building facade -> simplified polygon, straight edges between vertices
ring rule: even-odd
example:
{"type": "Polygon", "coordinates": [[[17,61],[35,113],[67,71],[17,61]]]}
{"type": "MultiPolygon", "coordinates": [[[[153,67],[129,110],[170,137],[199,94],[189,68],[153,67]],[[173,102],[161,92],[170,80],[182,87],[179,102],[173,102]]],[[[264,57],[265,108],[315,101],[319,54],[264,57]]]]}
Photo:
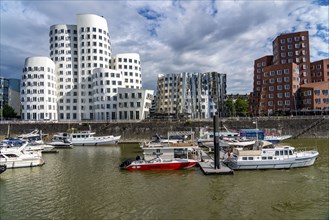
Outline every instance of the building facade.
{"type": "Polygon", "coordinates": [[[185,73],[158,75],[157,88],[157,96],[156,113],[169,114],[188,114],[193,119],[209,119],[218,111],[221,115],[225,115],[224,101],[226,94],[226,74],[214,72],[198,73],[185,73]]]}
{"type": "Polygon", "coordinates": [[[124,83],[126,88],[130,88],[141,89],[142,87],[142,82],[141,65],[140,58],[139,54],[133,53],[127,53],[123,54],[117,54],[112,56],[111,59],[111,69],[121,71],[123,75],[124,79],[124,83]]]}
{"type": "MultiPolygon", "coordinates": [[[[138,54],[134,53],[128,53],[112,55],[110,37],[106,20],[104,17],[92,14],[77,14],[77,25],[56,24],[50,27],[49,37],[50,49],[50,58],[54,64],[53,70],[56,77],[55,84],[55,88],[57,96],[58,113],[55,118],[52,114],[51,120],[73,121],[88,120],[118,120],[117,100],[119,88],[129,88],[142,90],[142,78],[140,58],[138,54]]],[[[24,78],[26,71],[25,69],[23,76],[24,85],[28,84],[37,85],[30,82],[28,78],[24,78]]],[[[24,119],[42,120],[42,117],[28,117],[25,111],[24,119]]],[[[41,58],[35,57],[34,62],[41,58]]],[[[140,116],[147,115],[141,112],[140,116]]],[[[30,58],[26,63],[31,63],[30,58]]],[[[24,97],[24,101],[29,97],[24,97]]],[[[144,93],[148,93],[145,89],[144,93]]]]}
{"type": "Polygon", "coordinates": [[[314,62],[310,62],[310,56],[309,35],[307,31],[292,33],[282,34],[276,37],[272,43],[273,47],[273,55],[264,56],[254,61],[254,78],[253,91],[250,95],[250,102],[251,100],[250,110],[253,115],[270,115],[283,112],[291,114],[293,112],[298,112],[306,108],[307,110],[310,106],[305,107],[305,103],[310,103],[309,98],[307,96],[308,101],[303,100],[307,97],[305,95],[310,88],[306,86],[300,89],[302,85],[307,85],[312,82],[318,82],[327,81],[329,73],[328,68],[328,59],[314,62]]]}
{"type": "Polygon", "coordinates": [[[311,64],[310,68],[311,72],[311,76],[312,82],[316,82],[329,81],[329,58],[327,59],[321,60],[313,62],[311,64]]]}
{"type": "Polygon", "coordinates": [[[57,91],[57,77],[55,69],[55,63],[50,59],[46,57],[29,57],[31,58],[26,58],[24,66],[23,71],[21,86],[21,103],[22,111],[21,115],[23,120],[58,120],[57,91]]]}
{"type": "Polygon", "coordinates": [[[306,84],[301,86],[300,92],[302,104],[301,102],[301,111],[306,112],[311,112],[324,113],[328,114],[329,112],[329,80],[325,81],[313,83],[306,84]]]}

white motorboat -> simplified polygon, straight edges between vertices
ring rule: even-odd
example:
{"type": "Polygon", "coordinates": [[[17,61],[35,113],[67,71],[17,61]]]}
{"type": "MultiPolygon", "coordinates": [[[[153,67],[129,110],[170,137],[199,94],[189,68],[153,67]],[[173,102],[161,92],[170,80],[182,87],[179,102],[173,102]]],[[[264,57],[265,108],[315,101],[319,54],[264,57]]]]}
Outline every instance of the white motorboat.
{"type": "Polygon", "coordinates": [[[17,149],[15,148],[2,148],[0,151],[0,164],[5,164],[7,169],[16,168],[30,167],[39,166],[43,165],[45,163],[43,159],[40,151],[34,152],[30,151],[26,151],[25,148],[27,147],[28,143],[24,143],[21,147],[17,149]]]}
{"type": "Polygon", "coordinates": [[[227,153],[227,157],[224,162],[232,169],[236,170],[251,169],[285,169],[301,167],[305,167],[313,165],[319,154],[316,150],[301,151],[297,151],[294,147],[288,146],[274,146],[271,142],[260,141],[261,145],[252,149],[234,148],[232,153],[230,152],[227,153]]]}
{"type": "MultiPolygon", "coordinates": [[[[205,128],[200,130],[200,137],[198,140],[198,145],[210,148],[213,148],[214,146],[214,131],[210,130],[208,130],[205,128]]],[[[239,140],[239,133],[235,132],[231,132],[224,126],[225,131],[221,131],[217,132],[219,138],[222,140],[229,142],[236,142],[241,141],[243,140],[239,140]]]]}
{"type": "Polygon", "coordinates": [[[50,142],[46,144],[51,145],[55,147],[56,148],[73,148],[71,141],[70,141],[68,136],[63,133],[58,133],[60,134],[55,134],[53,137],[51,142],[50,142]]]}
{"type": "Polygon", "coordinates": [[[106,136],[95,136],[96,133],[89,130],[88,131],[84,131],[69,133],[60,133],[56,134],[58,138],[68,138],[72,145],[84,146],[89,145],[95,145],[93,146],[100,145],[106,145],[117,144],[121,137],[122,136],[112,136],[114,135],[106,136]]]}
{"type": "Polygon", "coordinates": [[[278,143],[284,140],[288,139],[292,137],[292,135],[285,135],[281,136],[271,135],[265,135],[264,140],[267,141],[274,143],[278,143]]]}
{"type": "Polygon", "coordinates": [[[42,142],[30,142],[20,139],[6,139],[0,142],[0,147],[3,148],[18,149],[25,143],[27,143],[26,148],[25,146],[24,151],[49,151],[53,149],[55,147],[47,144],[46,143],[45,145],[41,139],[42,142]]]}

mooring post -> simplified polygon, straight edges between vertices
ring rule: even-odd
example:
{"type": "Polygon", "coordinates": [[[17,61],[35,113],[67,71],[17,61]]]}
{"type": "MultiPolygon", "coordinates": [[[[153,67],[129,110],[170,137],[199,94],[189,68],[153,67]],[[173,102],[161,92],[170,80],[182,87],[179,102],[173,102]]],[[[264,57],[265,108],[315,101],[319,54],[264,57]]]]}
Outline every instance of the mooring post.
{"type": "Polygon", "coordinates": [[[218,112],[216,112],[216,113],[213,117],[214,136],[214,168],[216,169],[220,169],[220,165],[219,158],[220,157],[219,152],[219,120],[218,112]]]}

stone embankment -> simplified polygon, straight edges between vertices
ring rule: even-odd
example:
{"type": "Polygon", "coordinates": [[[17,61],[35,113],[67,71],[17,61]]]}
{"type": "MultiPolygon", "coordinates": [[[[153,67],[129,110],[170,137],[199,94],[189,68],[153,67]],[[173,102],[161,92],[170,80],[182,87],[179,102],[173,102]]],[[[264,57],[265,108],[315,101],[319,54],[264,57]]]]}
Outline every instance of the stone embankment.
{"type": "MultiPolygon", "coordinates": [[[[123,142],[149,140],[154,134],[167,135],[168,131],[195,131],[195,138],[199,137],[200,129],[207,126],[210,128],[214,125],[211,119],[207,121],[187,121],[183,122],[175,121],[146,121],[133,123],[95,122],[70,123],[66,122],[48,122],[44,123],[38,122],[28,122],[2,121],[0,124],[0,133],[3,137],[7,136],[9,131],[11,137],[14,137],[29,130],[37,128],[45,134],[48,134],[48,138],[51,138],[54,133],[61,132],[65,132],[69,129],[88,130],[90,125],[91,129],[97,133],[97,135],[121,135],[123,142]]],[[[219,121],[230,130],[249,129],[256,128],[256,123],[258,128],[263,130],[266,134],[279,134],[283,135],[288,134],[295,136],[297,138],[329,138],[329,116],[301,117],[273,117],[251,118],[224,118],[219,121]]]]}

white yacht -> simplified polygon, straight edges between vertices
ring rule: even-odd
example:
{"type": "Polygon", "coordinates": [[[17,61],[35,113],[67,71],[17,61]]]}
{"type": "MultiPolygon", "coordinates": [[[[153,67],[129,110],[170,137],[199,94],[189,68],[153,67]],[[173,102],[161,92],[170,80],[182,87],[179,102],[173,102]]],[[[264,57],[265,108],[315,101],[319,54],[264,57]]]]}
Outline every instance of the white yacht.
{"type": "Polygon", "coordinates": [[[19,148],[18,149],[14,148],[2,148],[0,151],[0,164],[2,164],[6,165],[7,169],[14,168],[32,167],[36,166],[40,166],[44,164],[45,163],[43,159],[40,151],[34,152],[30,151],[26,151],[25,148],[27,147],[28,143],[26,142],[19,148]]]}
{"type": "Polygon", "coordinates": [[[56,134],[58,138],[60,137],[64,139],[65,138],[66,138],[70,141],[72,145],[77,145],[81,146],[92,145],[96,146],[97,145],[104,145],[117,144],[121,137],[122,136],[112,136],[114,135],[106,136],[94,136],[96,133],[89,130],[87,131],[83,131],[71,133],[60,133],[56,134]]]}
{"type": "Polygon", "coordinates": [[[69,139],[68,135],[64,135],[64,133],[58,133],[60,134],[55,134],[53,137],[51,142],[50,142],[46,144],[51,145],[55,147],[56,148],[73,148],[71,141],[69,139]]]}
{"type": "Polygon", "coordinates": [[[227,153],[227,157],[224,161],[230,168],[236,170],[251,169],[285,169],[301,167],[305,167],[313,165],[319,154],[317,150],[299,151],[293,147],[289,146],[275,146],[269,142],[261,141],[259,146],[252,149],[234,148],[232,153],[230,152],[227,153]]]}

